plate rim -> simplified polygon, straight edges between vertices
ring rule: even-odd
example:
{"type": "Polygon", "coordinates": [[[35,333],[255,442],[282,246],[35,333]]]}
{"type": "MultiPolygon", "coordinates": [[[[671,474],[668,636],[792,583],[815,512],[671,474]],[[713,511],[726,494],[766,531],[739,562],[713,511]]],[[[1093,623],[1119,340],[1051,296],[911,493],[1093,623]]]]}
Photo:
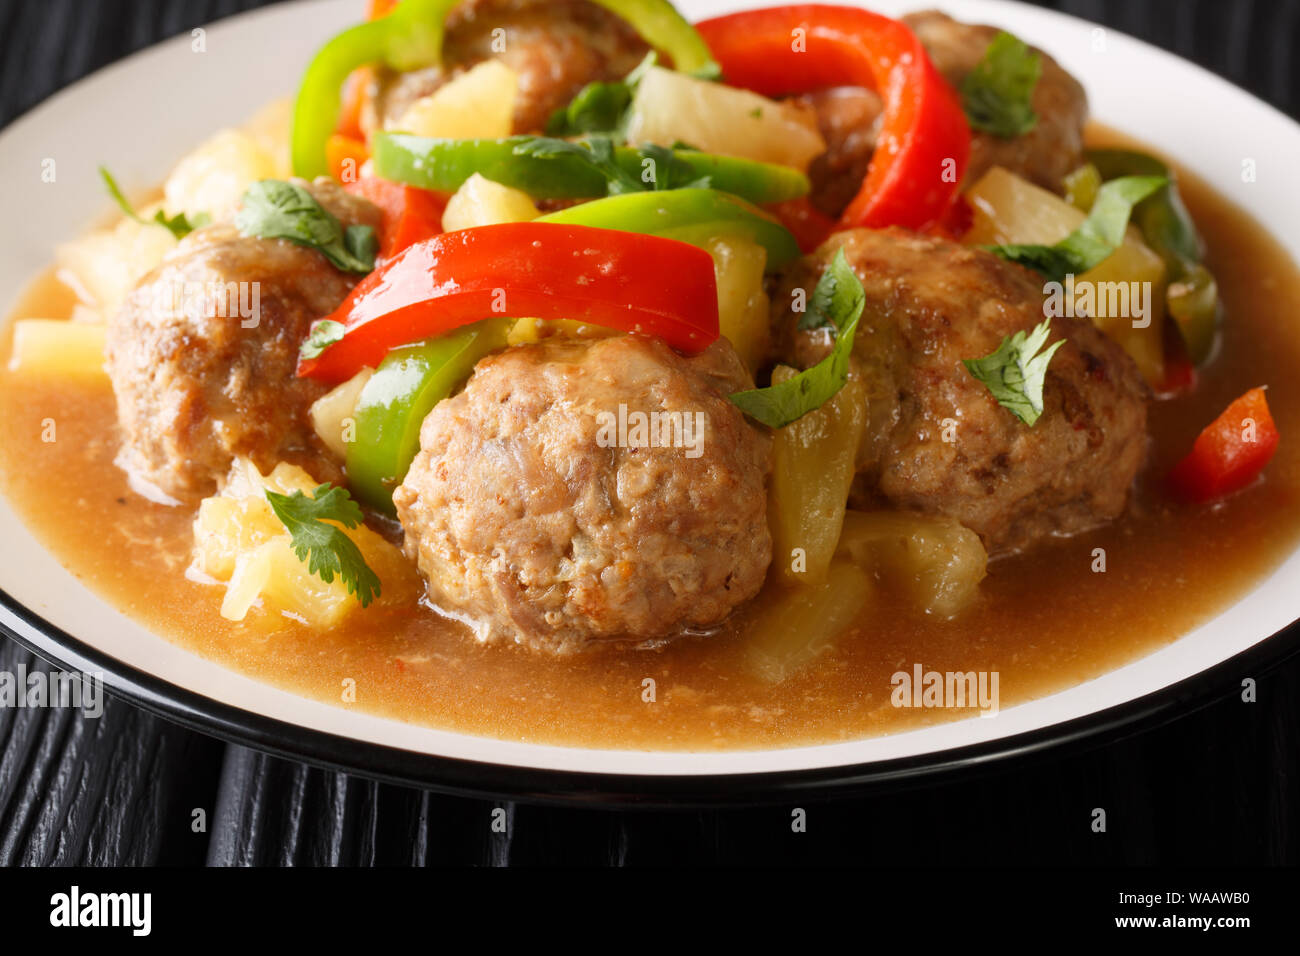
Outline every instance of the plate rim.
{"type": "Polygon", "coordinates": [[[1017,734],[968,745],[895,758],[820,768],[724,774],[660,774],[598,773],[500,764],[412,751],[306,727],[221,702],[125,664],[65,632],[0,590],[0,632],[56,667],[103,676],[103,685],[112,695],[166,720],[230,743],[326,769],[450,795],[574,807],[606,806],[627,809],[684,809],[779,804],[797,796],[824,799],[890,792],[916,787],[956,775],[1008,770],[1013,763],[1085,751],[1179,720],[1239,690],[1229,678],[1244,674],[1257,679],[1300,655],[1300,619],[1218,664],[1137,698],[1098,711],[1017,734]]]}
{"type": "MultiPolygon", "coordinates": [[[[53,665],[103,673],[108,692],[163,718],[223,740],[322,767],[451,794],[518,799],[541,803],[659,807],[719,806],[737,803],[775,803],[794,795],[827,796],[914,785],[945,775],[1006,767],[1012,760],[1092,747],[1178,719],[1235,690],[1228,682],[1216,687],[1227,671],[1256,675],[1276,668],[1300,651],[1300,617],[1234,655],[1177,681],[1107,708],[1004,737],[901,757],[813,768],[716,774],[682,773],[604,773],[513,765],[420,752],[304,726],[218,700],[123,662],[65,632],[0,589],[0,631],[53,665]]],[[[0,132],[10,133],[36,113],[170,43],[183,42],[183,33],[141,48],[63,86],[5,123],[0,132]]],[[[1199,64],[1112,27],[1103,28],[1141,48],[1145,56],[1169,58],[1267,109],[1273,118],[1300,130],[1296,119],[1227,78],[1199,64]]],[[[1035,14],[1098,27],[1104,26],[1072,14],[1001,0],[1035,14]]],[[[234,21],[255,18],[266,10],[258,7],[202,24],[236,28],[234,21]]],[[[1216,617],[1249,595],[1250,590],[1216,612],[1216,617]]],[[[869,6],[869,0],[849,0],[851,6],[869,6]]],[[[305,8],[310,0],[284,5],[305,8]]],[[[1255,586],[1279,570],[1273,567],[1255,586]]]]}

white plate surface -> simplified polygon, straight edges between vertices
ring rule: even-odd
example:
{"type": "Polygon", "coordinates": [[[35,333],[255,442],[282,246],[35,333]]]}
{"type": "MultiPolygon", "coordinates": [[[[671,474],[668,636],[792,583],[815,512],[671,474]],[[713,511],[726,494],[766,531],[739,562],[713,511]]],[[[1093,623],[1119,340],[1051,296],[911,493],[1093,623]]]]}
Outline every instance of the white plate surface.
{"type": "MultiPolygon", "coordinates": [[[[526,744],[422,728],[304,699],[240,675],[179,648],[128,619],[78,582],[36,541],[6,501],[0,499],[0,588],[55,626],[118,661],[212,700],[306,728],[425,754],[536,769],[638,775],[719,775],[839,767],[928,754],[1042,729],[1136,699],[1203,671],[1265,640],[1300,616],[1300,551],[1243,600],[1207,625],[1140,660],[1047,698],[1006,709],[993,719],[975,719],[848,743],[783,749],[698,753],[582,749],[526,744]]],[[[77,234],[107,208],[95,167],[106,163],[130,191],[160,182],[178,158],[219,127],[241,124],[266,101],[292,92],[305,62],[323,40],[361,17],[360,0],[301,0],[233,18],[206,29],[205,52],[193,52],[190,36],[180,37],[107,68],[55,96],[0,133],[0,173],[8,218],[23,228],[0,231],[0,296],[10,305],[23,285],[50,263],[55,245],[77,234]],[[42,162],[52,157],[58,165],[55,184],[41,182],[42,162]]],[[[1176,156],[1259,220],[1295,257],[1300,250],[1300,192],[1294,188],[1294,162],[1300,155],[1300,127],[1281,114],[1200,68],[1127,37],[1063,15],[996,0],[939,0],[937,4],[959,19],[1002,25],[1051,53],[1087,86],[1094,117],[1176,156]],[[1240,171],[1248,159],[1257,165],[1256,181],[1244,182],[1240,171]]],[[[700,0],[678,4],[693,19],[740,9],[747,4],[700,0]]],[[[917,1],[873,0],[870,8],[894,15],[922,6],[917,1]]],[[[1277,315],[1300,335],[1300,316],[1277,315]]]]}

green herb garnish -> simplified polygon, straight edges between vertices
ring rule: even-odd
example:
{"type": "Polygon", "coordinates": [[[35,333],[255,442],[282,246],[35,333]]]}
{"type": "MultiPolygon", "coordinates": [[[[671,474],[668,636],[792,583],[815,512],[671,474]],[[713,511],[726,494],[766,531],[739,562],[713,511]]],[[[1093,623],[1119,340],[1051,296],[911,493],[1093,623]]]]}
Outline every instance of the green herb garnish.
{"type": "Polygon", "coordinates": [[[831,353],[819,363],[778,384],[730,394],[730,400],[753,418],[772,428],[784,427],[820,407],[836,395],[848,381],[849,363],[855,332],[865,305],[865,293],[860,281],[847,262],[841,248],[830,265],[823,273],[811,297],[809,314],[817,316],[810,321],[807,316],[800,320],[800,328],[830,327],[835,338],[831,353]]]}
{"type": "Polygon", "coordinates": [[[989,45],[979,63],[963,82],[961,88],[964,109],[971,126],[1004,138],[1013,138],[1027,133],[1036,126],[1038,118],[1032,106],[1032,97],[1041,74],[1041,57],[1032,51],[1018,38],[1008,32],[1000,32],[989,45]]]}
{"type": "Polygon", "coordinates": [[[1043,413],[1043,390],[1048,366],[1055,352],[1064,344],[1064,340],[1058,341],[1045,351],[1040,352],[1050,333],[1050,318],[1028,333],[1021,331],[1005,338],[995,352],[983,358],[963,361],[970,374],[986,386],[997,401],[1027,425],[1033,426],[1043,413]]]}
{"type": "Polygon", "coordinates": [[[1167,178],[1150,176],[1127,176],[1102,184],[1087,219],[1066,238],[1052,246],[1036,245],[1006,245],[990,247],[990,251],[1003,258],[1035,270],[1053,281],[1062,282],[1068,275],[1084,273],[1098,265],[1116,251],[1123,243],[1126,229],[1134,207],[1167,184],[1167,178]]]}
{"type": "Polygon", "coordinates": [[[514,155],[545,159],[570,156],[605,178],[607,195],[618,195],[636,192],[683,188],[710,188],[711,177],[697,177],[689,165],[681,161],[670,148],[650,144],[638,150],[643,171],[649,170],[651,174],[638,176],[626,170],[617,161],[613,143],[608,137],[595,136],[576,142],[550,137],[529,137],[513,148],[514,155]]]}
{"type": "Polygon", "coordinates": [[[335,521],[347,528],[355,528],[363,522],[363,514],[359,505],[352,500],[347,490],[327,483],[318,486],[309,497],[296,490],[288,496],[267,490],[265,494],[274,512],[291,535],[293,549],[298,559],[308,564],[308,571],[326,583],[332,583],[336,574],[345,582],[349,594],[355,594],[363,608],[381,593],[381,581],[369,567],[356,543],[338,526],[326,522],[335,521]]]}
{"type": "Polygon", "coordinates": [[[372,227],[361,225],[344,226],[306,189],[293,183],[267,179],[252,184],[245,193],[234,223],[243,235],[268,239],[283,239],[318,251],[342,271],[365,274],[373,270],[378,241],[372,227]]]}
{"type": "Polygon", "coordinates": [[[178,239],[183,238],[195,229],[208,225],[211,218],[205,213],[198,213],[190,221],[183,212],[169,218],[160,208],[151,219],[144,219],[135,210],[128,201],[115,180],[106,168],[101,166],[99,172],[109,193],[124,215],[137,222],[147,225],[156,225],[165,228],[178,239]]]}
{"type": "Polygon", "coordinates": [[[307,338],[300,348],[300,359],[309,360],[317,358],[328,348],[343,338],[345,331],[345,326],[339,322],[328,318],[317,322],[313,325],[307,338]]]}
{"type": "Polygon", "coordinates": [[[545,129],[547,136],[558,137],[570,137],[602,132],[621,143],[625,138],[623,131],[629,109],[637,87],[648,69],[656,63],[657,56],[652,50],[623,80],[609,82],[592,82],[583,87],[568,105],[555,111],[550,118],[545,129]]]}

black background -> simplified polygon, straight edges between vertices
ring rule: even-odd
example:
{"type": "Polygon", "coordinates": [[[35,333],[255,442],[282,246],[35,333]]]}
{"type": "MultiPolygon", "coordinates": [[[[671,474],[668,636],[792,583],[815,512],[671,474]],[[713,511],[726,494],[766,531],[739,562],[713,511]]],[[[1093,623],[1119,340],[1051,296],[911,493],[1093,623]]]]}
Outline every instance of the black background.
{"type": "MultiPolygon", "coordinates": [[[[720,811],[620,812],[493,803],[430,794],[297,765],[204,737],[112,700],[98,721],[60,710],[0,710],[0,864],[444,864],[945,863],[983,867],[1001,864],[1294,864],[1300,861],[1300,695],[1300,660],[1294,658],[1258,679],[1258,703],[1241,702],[1235,677],[1224,681],[1218,702],[1165,726],[1083,750],[1040,757],[902,792],[808,806],[808,832],[791,833],[789,806],[720,811]],[[493,834],[490,816],[497,805],[507,811],[507,834],[493,834]],[[1094,833],[1089,825],[1094,807],[1107,810],[1107,832],[1094,833]],[[193,832],[195,810],[206,815],[206,831],[193,832]]],[[[0,0],[0,126],[75,79],[160,39],[262,3],[250,0],[0,0]]],[[[1294,116],[1300,106],[1300,0],[1060,0],[1042,3],[1140,37],[1202,64],[1294,116]]],[[[0,637],[0,670],[42,666],[30,653],[0,637]]],[[[1195,102],[1151,103],[1151,109],[1176,109],[1199,124],[1195,102]]],[[[961,0],[937,4],[961,19],[961,0]]]]}

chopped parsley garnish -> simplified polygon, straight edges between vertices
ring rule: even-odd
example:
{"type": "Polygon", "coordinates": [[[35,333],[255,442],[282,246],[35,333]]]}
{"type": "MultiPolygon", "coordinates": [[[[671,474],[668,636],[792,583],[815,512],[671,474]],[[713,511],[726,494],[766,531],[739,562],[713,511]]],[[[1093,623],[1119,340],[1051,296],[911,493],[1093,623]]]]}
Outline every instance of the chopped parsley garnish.
{"type": "Polygon", "coordinates": [[[731,394],[729,399],[751,417],[774,429],[784,427],[820,407],[836,395],[848,381],[849,361],[857,326],[865,305],[865,293],[860,281],[847,262],[844,253],[840,248],[831,264],[823,273],[811,297],[809,314],[800,320],[800,328],[829,327],[835,337],[831,353],[819,363],[778,384],[731,394]]]}
{"type": "Polygon", "coordinates": [[[300,348],[300,359],[309,360],[317,358],[329,347],[342,339],[345,332],[345,326],[340,322],[329,319],[323,319],[313,325],[307,338],[300,348]]]}
{"type": "Polygon", "coordinates": [[[326,522],[335,521],[347,528],[355,528],[363,523],[363,512],[345,489],[327,483],[318,486],[309,497],[297,490],[288,496],[267,490],[265,494],[273,510],[290,534],[294,551],[299,560],[308,563],[308,571],[326,583],[332,583],[336,574],[344,581],[349,594],[355,594],[363,608],[381,593],[381,581],[369,567],[356,543],[338,526],[326,522]]]}
{"type": "Polygon", "coordinates": [[[982,59],[962,83],[961,91],[964,110],[972,127],[1005,138],[1013,138],[1029,132],[1036,126],[1038,118],[1032,106],[1032,97],[1041,74],[1041,57],[1032,51],[1017,37],[1004,31],[999,33],[988,46],[982,59]]]}
{"type": "Polygon", "coordinates": [[[545,159],[568,157],[576,159],[606,179],[607,194],[611,196],[644,191],[683,188],[707,188],[710,184],[710,177],[696,177],[690,166],[678,159],[673,150],[658,145],[649,145],[636,151],[641,171],[639,177],[626,169],[617,159],[614,145],[608,137],[595,136],[577,143],[550,137],[529,137],[513,148],[514,155],[545,159]]]}
{"type": "Polygon", "coordinates": [[[292,183],[267,179],[252,184],[245,193],[234,222],[243,236],[271,239],[283,239],[318,251],[340,270],[360,274],[372,272],[378,245],[374,229],[364,225],[354,225],[344,228],[337,218],[321,205],[307,189],[292,183]]]}
{"type": "Polygon", "coordinates": [[[171,232],[176,239],[183,238],[195,229],[208,225],[211,217],[205,213],[198,213],[190,221],[183,212],[169,218],[162,209],[157,210],[152,219],[144,219],[135,210],[128,201],[115,180],[106,168],[101,166],[99,172],[111,197],[126,217],[142,224],[160,226],[171,232]]]}
{"type": "Polygon", "coordinates": [[[656,55],[652,50],[623,80],[609,82],[593,82],[583,87],[568,105],[555,111],[550,118],[545,129],[546,135],[554,137],[570,137],[602,132],[618,142],[624,141],[623,131],[631,103],[637,87],[648,69],[656,63],[656,55]]]}
{"type": "Polygon", "coordinates": [[[1021,331],[1005,338],[996,351],[986,357],[962,361],[971,375],[985,385],[999,403],[1027,425],[1033,426],[1043,412],[1043,391],[1048,364],[1065,340],[1058,341],[1045,351],[1040,352],[1050,333],[1050,318],[1028,333],[1021,331]]]}
{"type": "Polygon", "coordinates": [[[1123,243],[1127,226],[1135,206],[1167,184],[1167,178],[1154,176],[1130,176],[1112,180],[1102,185],[1086,220],[1069,236],[1052,246],[1036,245],[1006,245],[990,247],[990,251],[1003,258],[1035,270],[1053,281],[1062,282],[1068,275],[1084,273],[1098,265],[1116,251],[1123,243]]]}

